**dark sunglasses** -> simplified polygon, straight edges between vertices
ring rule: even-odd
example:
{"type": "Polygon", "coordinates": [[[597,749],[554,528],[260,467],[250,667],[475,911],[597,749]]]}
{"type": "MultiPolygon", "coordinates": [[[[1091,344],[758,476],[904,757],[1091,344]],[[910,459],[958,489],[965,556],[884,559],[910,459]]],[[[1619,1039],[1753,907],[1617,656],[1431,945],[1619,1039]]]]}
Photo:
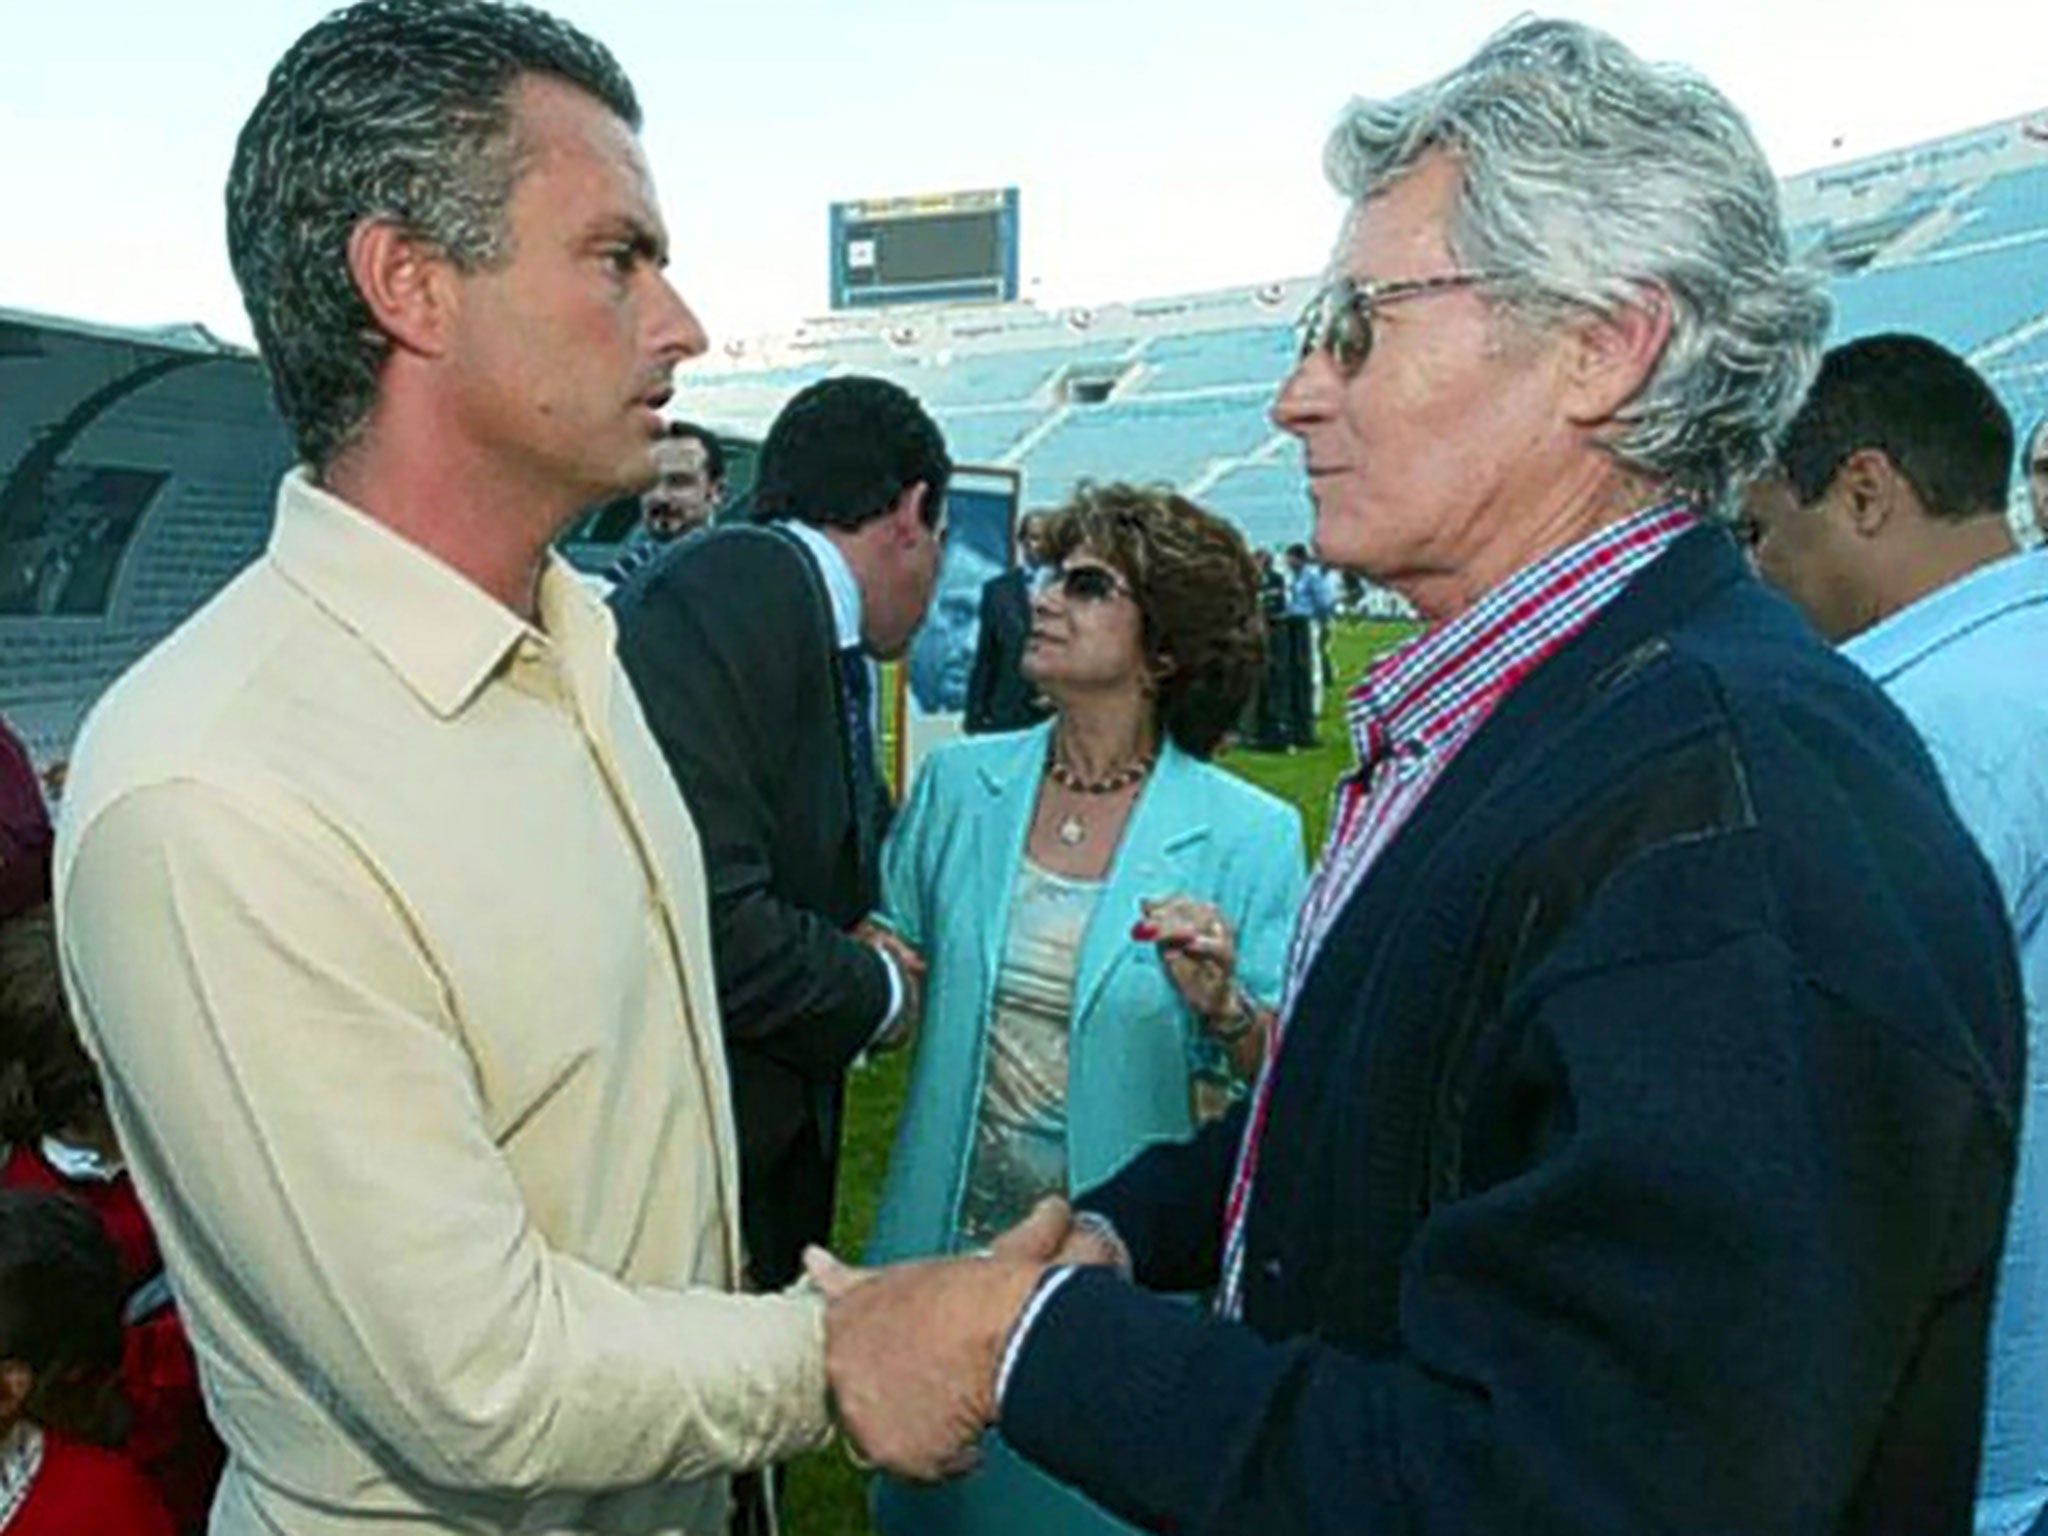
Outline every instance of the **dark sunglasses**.
{"type": "Polygon", "coordinates": [[[1322,350],[1345,376],[1353,375],[1366,364],[1374,343],[1374,315],[1379,306],[1405,299],[1443,292],[1500,279],[1501,274],[1472,270],[1427,278],[1374,283],[1339,276],[1311,297],[1298,322],[1300,337],[1299,357],[1305,359],[1313,352],[1322,350]]]}
{"type": "Polygon", "coordinates": [[[1033,583],[1037,592],[1044,593],[1057,586],[1066,601],[1096,603],[1105,602],[1118,595],[1131,596],[1130,589],[1114,571],[1104,566],[1082,565],[1043,569],[1036,573],[1033,583]]]}

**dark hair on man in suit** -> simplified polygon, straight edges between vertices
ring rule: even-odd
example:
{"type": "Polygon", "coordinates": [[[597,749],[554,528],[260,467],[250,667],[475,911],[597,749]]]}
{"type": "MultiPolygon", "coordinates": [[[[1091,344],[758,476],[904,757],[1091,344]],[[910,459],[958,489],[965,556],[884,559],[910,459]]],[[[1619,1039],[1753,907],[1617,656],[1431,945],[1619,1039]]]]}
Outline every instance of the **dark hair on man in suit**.
{"type": "Polygon", "coordinates": [[[0,1362],[19,1362],[33,1378],[19,1412],[30,1421],[93,1443],[107,1443],[125,1428],[124,1413],[109,1386],[122,1361],[124,1288],[116,1253],[97,1216],[83,1204],[55,1192],[0,1189],[0,1362]]]}
{"type": "Polygon", "coordinates": [[[888,380],[849,374],[818,381],[793,396],[771,426],[760,450],[753,492],[753,517],[758,521],[786,520],[853,529],[886,512],[909,486],[923,482],[928,488],[921,514],[926,527],[937,527],[953,465],[939,429],[914,396],[888,380]]]}
{"type": "Polygon", "coordinates": [[[727,459],[722,444],[716,435],[704,427],[690,421],[670,420],[663,427],[662,436],[669,440],[695,439],[704,449],[706,478],[713,484],[723,484],[727,459]]]}
{"type": "Polygon", "coordinates": [[[1068,504],[1050,516],[1043,534],[1045,559],[1055,565],[1082,548],[1115,569],[1128,583],[1141,615],[1146,652],[1156,669],[1158,726],[1186,753],[1206,760],[1241,717],[1264,667],[1266,632],[1259,606],[1259,567],[1237,527],[1165,487],[1082,481],[1068,504]]]}
{"type": "Polygon", "coordinates": [[[1820,500],[1848,457],[1861,449],[1877,449],[1912,487],[1929,517],[1954,521],[1982,515],[2002,515],[2006,509],[2015,438],[2011,418],[1985,380],[1962,358],[1923,336],[1897,333],[1861,338],[1830,350],[1779,448],[1778,462],[1802,507],[1820,500]]]}

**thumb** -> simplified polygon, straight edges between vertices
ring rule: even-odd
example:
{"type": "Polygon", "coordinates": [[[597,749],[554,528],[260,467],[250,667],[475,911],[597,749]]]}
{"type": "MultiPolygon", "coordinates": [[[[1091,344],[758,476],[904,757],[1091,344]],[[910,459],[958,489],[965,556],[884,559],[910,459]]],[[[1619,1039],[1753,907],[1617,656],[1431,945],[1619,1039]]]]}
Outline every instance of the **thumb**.
{"type": "Polygon", "coordinates": [[[806,1275],[829,1300],[836,1300],[856,1288],[868,1278],[868,1271],[844,1263],[826,1249],[817,1245],[807,1245],[802,1254],[806,1275]]]}
{"type": "Polygon", "coordinates": [[[996,1239],[991,1246],[992,1255],[998,1258],[1041,1262],[1048,1261],[1059,1251],[1067,1236],[1072,1220],[1072,1212],[1067,1202],[1056,1194],[1042,1197],[1027,1216],[996,1239]]]}

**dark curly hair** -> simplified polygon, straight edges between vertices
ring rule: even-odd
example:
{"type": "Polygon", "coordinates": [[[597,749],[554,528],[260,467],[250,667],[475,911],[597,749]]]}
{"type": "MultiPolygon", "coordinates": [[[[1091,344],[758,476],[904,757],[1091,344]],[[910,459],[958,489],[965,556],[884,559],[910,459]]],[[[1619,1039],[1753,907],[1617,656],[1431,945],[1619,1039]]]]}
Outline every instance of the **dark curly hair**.
{"type": "Polygon", "coordinates": [[[1165,487],[1082,481],[1067,504],[1051,514],[1042,529],[1045,557],[1055,564],[1082,547],[1118,571],[1129,584],[1141,614],[1146,655],[1158,674],[1157,712],[1160,728],[1184,751],[1198,758],[1209,758],[1242,715],[1263,669],[1266,637],[1258,601],[1259,572],[1243,535],[1233,525],[1165,487]]]}
{"type": "Polygon", "coordinates": [[[45,904],[0,922],[0,1143],[26,1144],[80,1122],[100,1106],[100,1081],[75,1033],[62,990],[51,907],[45,904]]]}
{"type": "Polygon", "coordinates": [[[755,521],[789,519],[813,525],[855,529],[888,511],[905,489],[922,482],[928,489],[921,515],[925,527],[937,526],[953,466],[940,430],[914,395],[890,381],[871,376],[841,375],[814,382],[790,399],[771,425],[759,452],[752,494],[755,521]]]}
{"type": "Polygon", "coordinates": [[[52,1192],[0,1189],[0,1359],[20,1360],[35,1378],[23,1410],[29,1421],[99,1444],[111,1443],[125,1427],[115,1385],[123,1354],[122,1310],[124,1291],[117,1255],[97,1216],[70,1197],[52,1192]]]}

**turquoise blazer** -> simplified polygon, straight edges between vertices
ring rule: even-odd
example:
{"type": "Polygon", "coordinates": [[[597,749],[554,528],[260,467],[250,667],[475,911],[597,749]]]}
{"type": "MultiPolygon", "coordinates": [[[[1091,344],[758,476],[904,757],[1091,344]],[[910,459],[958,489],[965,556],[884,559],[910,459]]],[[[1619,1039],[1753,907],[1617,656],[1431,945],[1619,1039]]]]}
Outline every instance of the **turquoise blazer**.
{"type": "MultiPolygon", "coordinates": [[[[1190,1078],[1203,1034],[1174,989],[1154,946],[1129,937],[1143,899],[1184,894],[1216,904],[1237,933],[1240,983],[1262,1002],[1276,1002],[1305,878],[1302,821],[1291,805],[1168,744],[1136,802],[1082,943],[1069,1042],[1068,1159],[1070,1194],[1104,1181],[1147,1144],[1191,1135],[1190,1078]]],[[[1045,765],[1051,723],[1024,732],[967,738],[946,744],[928,756],[884,847],[882,917],[924,955],[928,966],[923,1024],[867,1258],[876,1264],[951,1250],[982,1086],[986,1028],[1009,926],[1012,895],[1045,765]]],[[[1091,1536],[1129,1529],[1077,1494],[1036,1472],[990,1435],[980,1470],[963,1480],[927,1490],[881,1479],[874,1490],[876,1519],[890,1535],[1091,1536]]]]}
{"type": "MultiPolygon", "coordinates": [[[[1283,801],[1168,744],[1135,804],[1081,948],[1069,1045],[1069,1179],[1074,1192],[1102,1183],[1148,1143],[1191,1135],[1189,1076],[1204,1036],[1174,989],[1154,946],[1130,938],[1142,899],[1184,894],[1216,904],[1237,933],[1240,981],[1259,1001],[1275,1002],[1305,877],[1299,813],[1283,801]]],[[[877,1263],[949,1250],[983,1082],[984,1036],[1009,927],[1012,896],[1042,776],[1051,724],[1021,732],[968,738],[941,746],[927,758],[883,851],[882,917],[927,958],[923,1027],[868,1255],[877,1263]]]]}

